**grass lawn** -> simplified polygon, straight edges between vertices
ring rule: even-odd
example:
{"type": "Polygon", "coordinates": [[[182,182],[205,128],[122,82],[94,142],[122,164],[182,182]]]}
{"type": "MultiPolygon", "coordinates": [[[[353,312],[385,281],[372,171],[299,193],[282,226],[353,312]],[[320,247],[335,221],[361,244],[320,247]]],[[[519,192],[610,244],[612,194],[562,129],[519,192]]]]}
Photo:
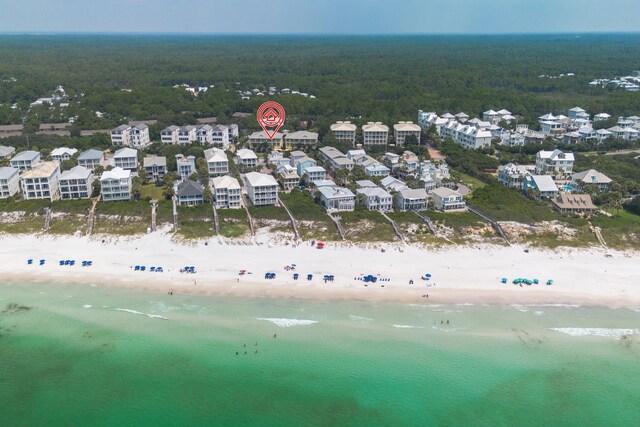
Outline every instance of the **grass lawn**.
{"type": "Polygon", "coordinates": [[[146,233],[151,224],[151,207],[148,201],[120,201],[98,202],[96,209],[96,215],[94,225],[94,233],[99,234],[130,235],[146,233]]]}
{"type": "Polygon", "coordinates": [[[280,196],[298,222],[299,230],[303,240],[340,240],[339,234],[335,225],[320,205],[315,202],[309,193],[298,190],[294,190],[287,194],[281,193],[280,196]]]}
{"type": "Polygon", "coordinates": [[[394,231],[392,226],[386,218],[376,211],[369,211],[360,206],[356,206],[356,209],[352,212],[339,212],[334,215],[340,218],[345,234],[348,241],[361,242],[394,242],[399,240],[394,231]]]}
{"type": "Polygon", "coordinates": [[[244,209],[218,209],[218,216],[221,235],[228,238],[233,238],[242,237],[250,233],[250,225],[246,213],[244,209]]]}
{"type": "Polygon", "coordinates": [[[164,199],[163,194],[164,186],[157,187],[153,182],[149,184],[143,185],[141,186],[142,192],[141,199],[143,200],[147,198],[151,199],[162,200],[164,199]]]}
{"type": "Polygon", "coordinates": [[[463,173],[459,173],[459,178],[462,183],[472,191],[474,191],[483,188],[488,184],[476,178],[469,175],[463,173]]]}
{"type": "Polygon", "coordinates": [[[592,218],[592,224],[601,228],[601,233],[608,246],[621,249],[636,248],[640,247],[640,216],[624,210],[618,210],[611,218],[604,215],[597,215],[592,218]]]}
{"type": "Polygon", "coordinates": [[[543,221],[549,221],[562,218],[557,213],[553,212],[550,206],[542,202],[537,202],[528,198],[515,189],[508,188],[498,183],[488,184],[472,193],[472,197],[469,200],[470,203],[488,214],[498,221],[514,221],[526,224],[531,224],[543,221]]]}
{"type": "Polygon", "coordinates": [[[172,201],[164,199],[159,199],[157,210],[157,214],[156,223],[158,228],[159,228],[167,224],[173,224],[173,212],[172,201]]]}
{"type": "Polygon", "coordinates": [[[286,211],[282,207],[278,206],[250,206],[249,211],[254,219],[258,220],[262,219],[266,220],[291,221],[286,211]]]}
{"type": "Polygon", "coordinates": [[[178,206],[178,234],[186,238],[192,239],[203,238],[207,238],[215,235],[213,219],[213,210],[211,204],[201,204],[203,205],[191,206],[192,207],[182,206],[178,206]]]}

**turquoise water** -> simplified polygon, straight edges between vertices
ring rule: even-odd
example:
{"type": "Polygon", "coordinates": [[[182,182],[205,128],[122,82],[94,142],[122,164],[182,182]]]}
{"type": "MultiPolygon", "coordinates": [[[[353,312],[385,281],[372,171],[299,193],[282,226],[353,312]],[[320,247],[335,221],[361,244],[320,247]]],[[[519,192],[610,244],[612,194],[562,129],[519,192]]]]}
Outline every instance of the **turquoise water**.
{"type": "Polygon", "coordinates": [[[640,415],[640,311],[565,307],[519,307],[447,306],[223,298],[158,294],[68,285],[3,285],[0,289],[0,360],[0,425],[484,425],[491,426],[590,425],[619,426],[635,425],[640,415]],[[594,333],[620,336],[573,336],[550,328],[603,328],[594,333]],[[290,327],[276,326],[290,321],[260,319],[294,319],[305,323],[290,327]],[[25,311],[7,306],[12,302],[33,308],[25,311]]]}

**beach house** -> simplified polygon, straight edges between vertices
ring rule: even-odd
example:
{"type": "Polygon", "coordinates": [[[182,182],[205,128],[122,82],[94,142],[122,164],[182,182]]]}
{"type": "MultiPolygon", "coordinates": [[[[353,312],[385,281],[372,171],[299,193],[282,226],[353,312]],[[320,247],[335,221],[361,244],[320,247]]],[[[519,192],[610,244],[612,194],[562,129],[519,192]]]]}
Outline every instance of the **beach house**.
{"type": "Polygon", "coordinates": [[[18,193],[20,189],[19,170],[13,167],[0,167],[0,199],[4,199],[12,197],[18,193]]]}
{"type": "Polygon", "coordinates": [[[40,162],[41,158],[39,152],[31,150],[27,150],[19,153],[14,156],[10,161],[10,165],[15,168],[19,169],[20,171],[24,171],[32,169],[36,164],[40,162]]]}
{"type": "Polygon", "coordinates": [[[115,152],[113,159],[116,168],[121,168],[126,170],[135,171],[137,170],[139,165],[138,160],[138,151],[134,149],[130,148],[122,148],[115,152]]]}
{"type": "Polygon", "coordinates": [[[353,211],[355,207],[355,201],[356,197],[353,192],[347,188],[326,186],[318,188],[320,203],[327,211],[353,211]]]}
{"type": "Polygon", "coordinates": [[[6,159],[12,156],[15,151],[15,147],[9,146],[0,146],[0,160],[5,159],[6,159]]]}
{"type": "Polygon", "coordinates": [[[130,125],[123,124],[111,130],[110,137],[111,135],[111,142],[113,146],[130,146],[129,139],[129,133],[130,125]]]}
{"type": "Polygon", "coordinates": [[[572,174],[572,183],[577,189],[584,190],[589,187],[593,187],[597,188],[601,191],[608,191],[610,187],[612,181],[609,177],[604,174],[593,169],[590,169],[585,171],[572,174]]]}
{"type": "Polygon", "coordinates": [[[278,193],[279,185],[273,176],[254,172],[250,172],[245,175],[245,179],[247,194],[250,200],[254,206],[261,206],[274,205],[278,204],[278,193]]]}
{"type": "Polygon", "coordinates": [[[349,171],[353,170],[354,162],[346,156],[341,152],[333,147],[326,146],[319,149],[320,155],[323,158],[328,162],[332,170],[337,170],[344,169],[349,171]]]}
{"type": "Polygon", "coordinates": [[[552,177],[548,175],[529,175],[523,178],[523,193],[535,198],[544,198],[553,197],[558,194],[559,190],[552,177]]]}
{"type": "Polygon", "coordinates": [[[278,180],[282,186],[285,191],[293,190],[292,189],[299,185],[300,181],[300,177],[297,173],[296,170],[289,165],[285,165],[286,167],[281,168],[278,172],[278,180]]]}
{"type": "Polygon", "coordinates": [[[402,211],[410,211],[415,210],[417,211],[426,209],[428,196],[426,190],[422,189],[411,189],[405,186],[405,187],[398,190],[395,196],[395,208],[402,211]]]}
{"type": "Polygon", "coordinates": [[[498,169],[498,181],[504,185],[511,188],[522,189],[523,185],[524,178],[531,174],[526,167],[512,163],[508,163],[508,164],[500,166],[498,169]]]}
{"type": "Polygon", "coordinates": [[[95,170],[96,167],[101,166],[104,159],[104,154],[101,150],[89,149],[78,156],[77,160],[78,166],[82,166],[92,170],[95,170]]]}
{"type": "Polygon", "coordinates": [[[52,161],[50,162],[41,162],[36,164],[29,170],[23,172],[20,178],[22,191],[25,200],[40,199],[47,199],[52,201],[60,199],[59,185],[60,167],[58,162],[52,161]]]}
{"type": "Polygon", "coordinates": [[[357,197],[361,204],[368,210],[375,210],[383,212],[387,212],[393,210],[393,197],[386,191],[374,185],[373,187],[367,186],[356,190],[357,197]]]}
{"type": "Polygon", "coordinates": [[[74,154],[78,152],[78,150],[74,148],[63,147],[59,147],[51,151],[51,156],[52,160],[60,162],[60,163],[67,160],[70,160],[74,154]]]}
{"type": "Polygon", "coordinates": [[[92,185],[94,180],[94,176],[92,170],[81,166],[74,166],[71,170],[65,171],[60,174],[59,183],[60,192],[62,200],[82,199],[86,199],[90,197],[92,193],[92,185]]]}
{"type": "Polygon", "coordinates": [[[143,166],[148,182],[162,182],[167,171],[167,161],[166,157],[162,156],[146,156],[143,160],[143,166]]]}
{"type": "Polygon", "coordinates": [[[374,145],[386,145],[388,142],[388,136],[389,128],[385,125],[380,122],[368,122],[367,124],[362,126],[363,143],[365,146],[374,145]]]}
{"type": "Polygon", "coordinates": [[[216,148],[212,148],[204,151],[205,161],[206,159],[208,173],[210,178],[212,178],[228,174],[229,172],[229,161],[226,153],[222,149],[216,148]]]}
{"type": "Polygon", "coordinates": [[[248,143],[252,148],[256,148],[269,146],[273,149],[284,149],[287,148],[283,146],[283,133],[277,131],[273,136],[273,138],[269,138],[269,137],[265,131],[259,131],[251,134],[248,138],[248,143]]]}
{"type": "Polygon", "coordinates": [[[198,205],[204,203],[204,199],[203,195],[204,191],[204,187],[200,183],[190,180],[186,180],[179,184],[176,192],[178,204],[182,206],[193,206],[198,205]]]}
{"type": "Polygon", "coordinates": [[[203,145],[209,145],[213,144],[213,127],[208,124],[199,124],[195,126],[196,138],[197,142],[203,145]]]}
{"type": "Polygon", "coordinates": [[[407,137],[411,136],[415,137],[417,143],[420,143],[421,130],[420,126],[410,121],[401,121],[394,125],[394,139],[397,146],[403,146],[407,137]]]}
{"type": "Polygon", "coordinates": [[[319,166],[311,166],[303,169],[302,172],[303,173],[302,178],[308,183],[312,183],[316,181],[324,180],[326,177],[326,171],[323,167],[319,166]]]}
{"type": "Polygon", "coordinates": [[[229,176],[220,176],[215,178],[211,181],[213,189],[213,200],[217,209],[236,209],[241,207],[241,187],[237,179],[229,176]]]}
{"type": "Polygon", "coordinates": [[[396,178],[391,176],[387,176],[381,180],[381,184],[383,188],[384,188],[388,191],[392,191],[397,192],[403,189],[407,188],[407,187],[406,183],[396,178]]]}
{"type": "Polygon", "coordinates": [[[130,170],[126,170],[120,167],[119,167],[103,172],[100,178],[102,201],[119,201],[130,200],[131,198],[132,179],[130,170]]]}
{"type": "Polygon", "coordinates": [[[467,210],[465,199],[463,197],[458,191],[444,187],[439,187],[431,191],[431,196],[432,194],[435,209],[445,212],[458,212],[467,210]]]}
{"type": "Polygon", "coordinates": [[[196,172],[195,156],[185,156],[181,154],[178,154],[175,156],[176,160],[176,171],[179,176],[181,180],[187,180],[192,174],[196,172]]]}
{"type": "Polygon", "coordinates": [[[571,174],[575,160],[574,154],[569,152],[565,153],[557,149],[552,151],[547,151],[541,150],[536,155],[536,162],[535,171],[537,175],[549,175],[555,178],[561,178],[571,174]]]}
{"type": "Polygon", "coordinates": [[[580,194],[560,193],[550,199],[553,207],[559,212],[567,214],[574,214],[591,215],[597,211],[597,207],[594,205],[590,196],[586,194],[580,194]]]}
{"type": "Polygon", "coordinates": [[[254,151],[247,149],[241,149],[236,152],[236,164],[240,166],[241,165],[247,168],[253,168],[257,166],[258,162],[258,158],[254,151]]]}
{"type": "Polygon", "coordinates": [[[234,135],[232,133],[232,128],[228,126],[222,125],[217,125],[212,128],[211,134],[212,144],[213,144],[224,149],[228,148],[234,135]]]}
{"type": "Polygon", "coordinates": [[[114,146],[134,147],[140,149],[146,148],[150,143],[149,126],[144,123],[138,123],[133,126],[124,124],[117,127],[111,130],[111,141],[114,146]]]}
{"type": "Polygon", "coordinates": [[[187,145],[197,141],[196,127],[193,125],[188,125],[182,127],[178,129],[178,144],[187,145]]]}
{"type": "Polygon", "coordinates": [[[165,144],[173,145],[178,144],[178,133],[180,129],[178,126],[173,125],[166,128],[161,131],[161,142],[165,144]]]}
{"type": "Polygon", "coordinates": [[[357,126],[348,121],[338,121],[329,127],[337,142],[345,142],[350,144],[355,145],[357,126]]]}

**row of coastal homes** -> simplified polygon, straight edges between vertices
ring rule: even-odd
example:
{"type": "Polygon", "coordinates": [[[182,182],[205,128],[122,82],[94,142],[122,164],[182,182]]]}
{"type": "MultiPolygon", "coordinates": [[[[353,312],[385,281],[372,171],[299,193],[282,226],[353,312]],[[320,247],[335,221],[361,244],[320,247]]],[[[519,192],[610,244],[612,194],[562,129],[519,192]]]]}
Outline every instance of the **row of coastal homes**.
{"type": "Polygon", "coordinates": [[[418,116],[418,122],[419,126],[425,129],[434,126],[439,136],[443,139],[449,138],[465,148],[470,149],[476,149],[490,146],[493,139],[502,132],[502,128],[491,122],[478,119],[469,119],[468,115],[461,113],[455,116],[449,113],[440,116],[434,112],[426,112],[419,109],[418,116]]]}
{"type": "Polygon", "coordinates": [[[151,143],[148,124],[140,123],[133,126],[129,125],[122,125],[117,127],[111,131],[111,141],[114,146],[130,147],[138,149],[144,149],[151,143]]]}
{"type": "Polygon", "coordinates": [[[161,131],[161,142],[165,144],[174,145],[182,145],[195,143],[199,143],[203,145],[213,145],[223,149],[227,149],[234,139],[240,135],[237,124],[224,125],[196,124],[198,125],[189,125],[181,127],[173,125],[166,128],[161,131]]]}
{"type": "Polygon", "coordinates": [[[290,132],[286,131],[280,132],[276,132],[271,139],[265,131],[253,132],[248,138],[248,143],[251,148],[258,148],[267,146],[275,150],[290,151],[299,148],[311,148],[318,145],[318,133],[301,130],[301,131],[290,132]]]}
{"type": "MultiPolygon", "coordinates": [[[[365,146],[388,145],[389,141],[389,127],[380,122],[369,122],[362,126],[362,144],[365,146]]],[[[393,142],[399,146],[403,146],[406,142],[408,138],[412,138],[415,143],[420,143],[421,133],[421,127],[409,121],[401,121],[393,126],[393,142]]],[[[335,139],[340,142],[345,142],[356,146],[357,140],[357,126],[348,121],[339,121],[329,127],[335,139]]]]}

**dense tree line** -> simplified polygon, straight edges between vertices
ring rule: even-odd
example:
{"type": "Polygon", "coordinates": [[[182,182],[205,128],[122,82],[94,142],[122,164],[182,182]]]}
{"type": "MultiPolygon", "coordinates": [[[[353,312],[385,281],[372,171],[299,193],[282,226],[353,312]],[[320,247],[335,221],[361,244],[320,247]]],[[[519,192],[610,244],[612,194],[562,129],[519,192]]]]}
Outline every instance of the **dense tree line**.
{"type": "MultiPolygon", "coordinates": [[[[285,105],[289,118],[287,127],[298,128],[298,119],[312,119],[314,128],[324,133],[332,120],[350,118],[358,124],[371,119],[390,122],[415,118],[418,109],[455,112],[464,111],[473,116],[491,108],[506,108],[533,125],[536,117],[549,111],[562,112],[578,104],[592,113],[606,111],[614,116],[637,114],[640,110],[640,94],[589,87],[590,79],[630,74],[636,68],[640,50],[640,35],[529,36],[457,37],[278,37],[184,36],[6,36],[0,37],[0,124],[17,123],[26,115],[30,127],[46,121],[64,121],[77,116],[77,128],[107,128],[131,119],[157,118],[161,125],[192,122],[197,117],[213,115],[226,118],[235,111],[253,112],[265,98],[240,99],[235,90],[263,89],[272,86],[295,89],[315,95],[317,100],[295,95],[281,95],[273,98],[285,105]],[[33,109],[27,114],[30,102],[51,93],[59,85],[63,85],[73,102],[65,109],[33,109]],[[172,85],[181,84],[216,86],[213,90],[196,97],[172,85]],[[537,77],[542,74],[555,76],[569,72],[575,73],[575,77],[553,79],[537,77]],[[95,110],[104,113],[104,118],[96,117],[95,110]]],[[[246,126],[256,128],[255,120],[248,120],[246,126]]]]}

